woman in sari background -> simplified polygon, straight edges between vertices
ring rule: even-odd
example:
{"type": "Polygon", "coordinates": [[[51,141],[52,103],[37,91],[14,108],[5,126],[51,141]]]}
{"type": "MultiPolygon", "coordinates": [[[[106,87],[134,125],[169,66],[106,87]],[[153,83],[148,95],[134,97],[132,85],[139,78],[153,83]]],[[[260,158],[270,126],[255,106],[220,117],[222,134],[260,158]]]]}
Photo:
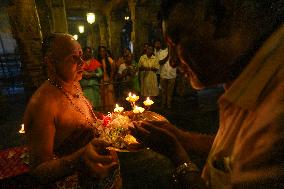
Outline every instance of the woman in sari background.
{"type": "Polygon", "coordinates": [[[103,74],[100,62],[95,59],[92,55],[92,50],[90,47],[86,47],[84,50],[83,58],[86,64],[85,68],[84,66],[83,78],[80,82],[84,94],[92,104],[95,109],[97,110],[101,109],[102,104],[101,103],[100,90],[99,86],[100,78],[101,80],[103,74]]]}
{"type": "Polygon", "coordinates": [[[112,82],[113,82],[114,74],[114,62],[112,58],[108,56],[107,55],[106,47],[104,46],[99,46],[98,49],[98,59],[102,65],[103,75],[101,82],[101,97],[102,101],[103,111],[107,112],[113,110],[115,103],[114,88],[112,82]]]}

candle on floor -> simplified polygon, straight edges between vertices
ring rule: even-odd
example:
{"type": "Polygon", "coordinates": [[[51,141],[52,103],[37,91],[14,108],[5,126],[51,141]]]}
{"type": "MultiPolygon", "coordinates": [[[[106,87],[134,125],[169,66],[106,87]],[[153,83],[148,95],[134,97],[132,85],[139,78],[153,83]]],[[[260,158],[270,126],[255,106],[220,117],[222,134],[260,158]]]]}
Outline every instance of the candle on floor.
{"type": "Polygon", "coordinates": [[[19,131],[20,134],[24,134],[25,132],[24,128],[24,124],[21,124],[21,129],[19,131]]]}

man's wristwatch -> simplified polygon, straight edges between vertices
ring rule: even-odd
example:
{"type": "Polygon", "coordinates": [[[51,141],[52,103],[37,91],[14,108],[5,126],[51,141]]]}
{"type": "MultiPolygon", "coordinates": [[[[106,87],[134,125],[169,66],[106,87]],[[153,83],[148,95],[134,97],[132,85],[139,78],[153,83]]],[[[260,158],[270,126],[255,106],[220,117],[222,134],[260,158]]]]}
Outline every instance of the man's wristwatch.
{"type": "Polygon", "coordinates": [[[195,173],[199,172],[199,170],[197,166],[192,162],[188,161],[190,162],[186,162],[178,166],[175,170],[173,174],[173,178],[175,182],[178,182],[178,178],[182,177],[191,172],[197,172],[195,173]]]}

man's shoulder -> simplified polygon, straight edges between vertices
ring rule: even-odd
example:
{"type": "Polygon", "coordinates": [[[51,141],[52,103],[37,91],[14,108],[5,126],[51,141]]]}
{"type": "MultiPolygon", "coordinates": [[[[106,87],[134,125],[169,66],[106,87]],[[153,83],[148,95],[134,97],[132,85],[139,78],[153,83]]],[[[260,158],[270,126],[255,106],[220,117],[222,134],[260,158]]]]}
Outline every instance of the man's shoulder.
{"type": "Polygon", "coordinates": [[[29,101],[29,106],[40,108],[46,107],[46,106],[50,107],[55,105],[57,100],[58,100],[59,96],[59,91],[54,90],[53,86],[50,85],[46,82],[45,82],[38,88],[32,96],[29,101]]]}
{"type": "Polygon", "coordinates": [[[57,111],[58,103],[57,104],[58,99],[58,95],[56,95],[56,91],[52,90],[51,86],[46,82],[45,82],[37,89],[30,99],[25,111],[24,118],[25,123],[27,124],[31,122],[32,120],[45,117],[46,118],[51,116],[48,115],[55,115],[57,111]]]}

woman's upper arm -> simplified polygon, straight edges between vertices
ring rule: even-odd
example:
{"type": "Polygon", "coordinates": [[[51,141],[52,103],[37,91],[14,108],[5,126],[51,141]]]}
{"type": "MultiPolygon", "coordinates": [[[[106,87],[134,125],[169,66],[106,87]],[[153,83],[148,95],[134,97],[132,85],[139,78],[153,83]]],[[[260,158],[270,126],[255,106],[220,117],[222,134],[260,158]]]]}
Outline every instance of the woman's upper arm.
{"type": "Polygon", "coordinates": [[[108,60],[110,64],[113,64],[114,62],[114,60],[110,57],[108,57],[108,60]]]}

